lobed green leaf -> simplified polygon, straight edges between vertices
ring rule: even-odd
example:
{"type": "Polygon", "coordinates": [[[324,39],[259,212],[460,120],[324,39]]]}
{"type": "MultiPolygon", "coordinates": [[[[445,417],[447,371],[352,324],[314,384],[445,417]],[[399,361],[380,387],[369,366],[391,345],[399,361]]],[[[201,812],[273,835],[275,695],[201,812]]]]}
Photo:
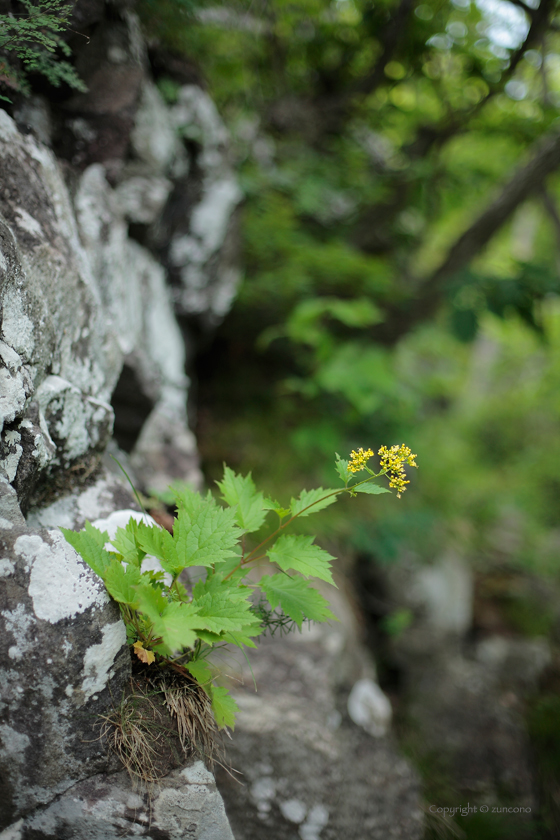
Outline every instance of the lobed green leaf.
{"type": "Polygon", "coordinates": [[[139,547],[137,539],[138,539],[139,523],[132,516],[125,528],[118,528],[115,536],[110,542],[121,555],[126,563],[130,563],[139,568],[146,554],[146,552],[139,547]]]}
{"type": "Polygon", "coordinates": [[[375,495],[379,494],[388,493],[392,492],[387,488],[380,485],[369,482],[364,484],[350,488],[352,492],[359,493],[375,495]]]}
{"type": "Polygon", "coordinates": [[[341,459],[338,455],[338,453],[336,453],[335,469],[342,481],[346,484],[353,477],[353,473],[348,470],[349,460],[341,459]]]}
{"type": "Polygon", "coordinates": [[[330,561],[334,559],[328,552],[313,544],[314,537],[301,535],[281,535],[268,553],[269,560],[278,565],[283,571],[294,570],[308,577],[316,577],[334,585],[330,568],[330,561]]]}
{"type": "Polygon", "coordinates": [[[237,475],[229,468],[224,465],[224,477],[222,481],[216,482],[221,491],[223,499],[232,507],[236,508],[235,518],[238,524],[245,534],[257,531],[265,521],[266,515],[266,510],[264,506],[264,497],[262,493],[257,491],[250,473],[246,476],[237,475]]]}
{"type": "Polygon", "coordinates": [[[237,704],[226,688],[218,686],[211,686],[211,695],[212,707],[216,722],[219,728],[230,727],[233,731],[235,724],[236,713],[240,710],[237,704]]]}
{"type": "Polygon", "coordinates": [[[197,660],[191,661],[185,664],[186,668],[196,680],[202,688],[204,688],[209,695],[211,691],[212,674],[207,662],[201,658],[197,660]]]}
{"type": "Polygon", "coordinates": [[[263,508],[266,510],[271,510],[277,513],[281,519],[291,513],[290,508],[285,508],[278,502],[267,497],[265,497],[263,501],[263,508]]]}
{"type": "Polygon", "coordinates": [[[138,568],[130,564],[125,568],[117,557],[113,557],[110,564],[106,570],[104,581],[106,587],[112,598],[120,603],[128,604],[134,609],[138,609],[138,595],[136,587],[141,583],[141,576],[138,568]]]}
{"type": "Polygon", "coordinates": [[[341,490],[325,489],[320,487],[310,491],[302,490],[298,499],[291,499],[291,503],[290,510],[293,516],[299,515],[301,517],[305,517],[321,510],[329,506],[337,501],[337,495],[341,490]]]}
{"type": "Polygon", "coordinates": [[[320,622],[336,618],[329,609],[329,604],[321,594],[300,577],[292,577],[282,574],[263,576],[259,584],[273,609],[279,606],[300,628],[305,618],[320,622]]]}
{"type": "Polygon", "coordinates": [[[102,532],[95,528],[88,522],[86,522],[85,530],[78,532],[63,528],[60,529],[67,542],[75,549],[95,573],[105,581],[106,572],[114,558],[112,554],[103,548],[109,538],[107,532],[102,532]]]}
{"type": "Polygon", "coordinates": [[[210,566],[236,555],[235,549],[242,532],[235,522],[236,515],[235,510],[219,508],[210,496],[203,499],[199,495],[200,505],[193,504],[180,508],[175,524],[174,537],[177,554],[182,568],[195,565],[210,566]]]}
{"type": "Polygon", "coordinates": [[[152,555],[159,559],[163,569],[174,577],[178,575],[184,567],[179,558],[174,537],[165,529],[157,525],[148,525],[143,522],[138,522],[136,530],[136,540],[138,544],[145,553],[152,555]]]}

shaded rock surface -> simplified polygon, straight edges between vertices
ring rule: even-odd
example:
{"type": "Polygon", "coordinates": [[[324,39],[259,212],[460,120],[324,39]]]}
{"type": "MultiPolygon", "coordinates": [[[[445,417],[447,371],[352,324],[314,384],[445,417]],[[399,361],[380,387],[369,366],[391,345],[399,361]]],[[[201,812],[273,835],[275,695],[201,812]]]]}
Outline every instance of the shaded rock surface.
{"type": "Polygon", "coordinates": [[[33,531],[14,526],[2,530],[0,537],[1,572],[0,601],[1,648],[0,655],[0,730],[2,741],[0,756],[0,818],[3,825],[51,799],[79,780],[108,767],[105,746],[100,743],[97,718],[111,702],[111,697],[120,695],[131,669],[125,631],[117,606],[110,602],[103,585],[66,543],[57,528],[33,531]]]}
{"type": "Polygon", "coordinates": [[[34,814],[11,825],[4,834],[12,840],[50,840],[55,837],[67,840],[118,840],[122,838],[143,837],[161,840],[184,840],[188,838],[204,840],[234,840],[213,775],[198,761],[182,769],[173,771],[158,785],[143,793],[132,783],[126,773],[122,772],[110,776],[96,775],[71,787],[53,803],[37,810],[34,814]]]}
{"type": "Polygon", "coordinates": [[[233,767],[242,772],[242,786],[221,770],[217,777],[236,840],[315,840],[407,838],[411,840],[422,837],[423,825],[417,780],[407,762],[399,755],[390,733],[376,738],[352,722],[346,706],[351,687],[359,680],[376,678],[374,666],[361,646],[354,618],[345,598],[339,595],[333,603],[341,624],[322,625],[282,638],[268,639],[249,655],[258,690],[256,694],[248,666],[239,666],[245,684],[234,692],[241,710],[232,741],[228,743],[228,755],[233,767]]]}
{"type": "Polygon", "coordinates": [[[228,164],[228,136],[208,96],[192,83],[181,90],[176,108],[166,106],[155,87],[139,23],[125,2],[78,1],[69,38],[74,41],[77,68],[89,92],[51,98],[35,95],[0,111],[0,626],[0,830],[3,837],[121,837],[132,836],[232,838],[210,775],[196,781],[176,772],[144,811],[144,822],[122,816],[133,789],[116,771],[99,736],[99,717],[121,696],[131,670],[123,622],[102,586],[60,534],[59,527],[75,528],[138,507],[129,489],[105,457],[108,449],[124,462],[138,487],[164,489],[174,478],[201,483],[196,445],[187,423],[189,380],[185,372],[193,330],[212,324],[225,313],[237,284],[231,235],[240,194],[228,164]],[[198,245],[170,261],[174,235],[178,232],[198,245]]]}
{"type": "Polygon", "coordinates": [[[385,659],[400,674],[400,728],[410,751],[425,768],[428,786],[438,783],[445,801],[431,804],[504,804],[527,808],[534,817],[537,809],[533,755],[527,730],[525,700],[537,692],[540,680],[552,658],[550,644],[546,638],[524,638],[501,626],[502,634],[489,632],[475,625],[473,570],[466,561],[448,551],[431,565],[419,563],[414,557],[402,557],[400,563],[381,572],[370,563],[362,568],[364,586],[363,601],[376,619],[398,608],[410,609],[411,621],[401,632],[385,640],[385,659]]]}
{"type": "MultiPolygon", "coordinates": [[[[141,488],[163,490],[175,478],[200,484],[196,445],[187,423],[189,381],[185,371],[194,342],[225,315],[236,289],[236,209],[242,197],[228,161],[228,135],[213,103],[184,62],[152,50],[151,64],[180,82],[176,103],[166,106],[154,82],[140,27],[127,1],[78,0],[74,8],[76,66],[89,91],[50,100],[38,94],[0,113],[0,519],[0,828],[2,840],[103,840],[141,836],[158,840],[233,840],[214,778],[198,763],[173,771],[145,796],[109,760],[96,723],[121,694],[131,672],[123,625],[100,584],[60,535],[59,527],[81,528],[86,520],[111,522],[138,509],[129,489],[105,455],[114,452],[141,488]]],[[[422,829],[416,781],[407,763],[398,756],[390,735],[390,707],[375,683],[375,669],[363,652],[347,601],[340,599],[341,626],[263,645],[253,658],[260,694],[241,687],[238,693],[241,715],[229,757],[246,777],[242,788],[225,775],[221,783],[237,838],[417,838],[422,829]]]]}

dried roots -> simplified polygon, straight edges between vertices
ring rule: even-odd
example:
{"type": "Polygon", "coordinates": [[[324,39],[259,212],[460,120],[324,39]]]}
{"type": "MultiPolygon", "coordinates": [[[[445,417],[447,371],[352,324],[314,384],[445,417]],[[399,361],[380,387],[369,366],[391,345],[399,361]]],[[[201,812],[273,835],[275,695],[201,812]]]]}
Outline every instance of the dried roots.
{"type": "Polygon", "coordinates": [[[175,767],[181,766],[187,758],[197,754],[211,768],[221,752],[217,737],[218,733],[209,698],[202,687],[183,669],[160,669],[154,666],[144,670],[144,676],[131,678],[130,687],[119,704],[106,715],[101,716],[101,738],[106,740],[109,750],[118,757],[131,777],[146,783],[155,783],[175,767]]]}

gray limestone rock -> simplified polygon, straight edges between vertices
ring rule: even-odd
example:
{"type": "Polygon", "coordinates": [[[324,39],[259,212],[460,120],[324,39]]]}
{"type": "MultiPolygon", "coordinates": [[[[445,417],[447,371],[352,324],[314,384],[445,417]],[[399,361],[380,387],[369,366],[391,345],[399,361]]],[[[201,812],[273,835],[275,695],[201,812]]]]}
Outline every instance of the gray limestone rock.
{"type": "Polygon", "coordinates": [[[218,771],[218,782],[236,840],[316,840],[386,840],[390,837],[411,840],[422,837],[423,824],[418,781],[405,759],[400,755],[386,726],[374,736],[352,722],[346,711],[346,700],[352,685],[373,681],[376,670],[361,646],[356,622],[346,597],[331,590],[327,593],[341,624],[316,625],[300,634],[266,640],[248,654],[257,687],[256,693],[248,666],[238,663],[244,685],[233,692],[241,710],[232,740],[228,745],[228,757],[233,767],[241,773],[242,786],[223,771],[218,771]]]}
{"type": "Polygon", "coordinates": [[[12,824],[0,837],[12,840],[50,840],[63,837],[67,840],[124,840],[128,838],[141,837],[165,840],[234,840],[225,812],[222,800],[216,788],[213,775],[205,768],[200,760],[182,769],[173,771],[159,784],[144,792],[122,772],[112,776],[96,775],[71,787],[53,803],[44,808],[38,808],[33,815],[12,824]]]}
{"type": "Polygon", "coordinates": [[[107,769],[108,764],[105,746],[99,741],[98,716],[120,695],[131,669],[125,630],[116,605],[110,601],[101,582],[86,566],[57,529],[29,530],[13,524],[0,530],[0,739],[0,825],[4,827],[39,805],[50,801],[80,779],[107,769]]]}
{"type": "MultiPolygon", "coordinates": [[[[186,408],[188,381],[184,372],[186,350],[174,314],[164,271],[147,250],[130,240],[120,206],[100,164],[89,166],[79,179],[72,203],[55,156],[30,135],[24,137],[6,114],[0,110],[0,156],[5,166],[5,214],[0,226],[4,232],[3,260],[2,321],[0,346],[2,393],[0,404],[3,430],[0,440],[0,465],[17,491],[21,503],[26,506],[40,480],[79,465],[95,464],[112,434],[114,413],[111,401],[125,364],[133,373],[139,391],[154,410],[149,444],[152,460],[158,461],[158,445],[170,462],[189,467],[190,477],[197,480],[196,449],[187,427],[186,408]],[[177,457],[169,451],[169,437],[177,438],[177,457]],[[173,425],[173,434],[156,419],[163,416],[173,425]]],[[[141,478],[148,484],[155,471],[147,460],[141,478]]],[[[178,477],[177,470],[160,483],[178,477]]]]}
{"type": "Polygon", "coordinates": [[[177,103],[171,108],[171,118],[179,135],[195,142],[199,150],[196,159],[197,167],[202,176],[197,197],[182,220],[167,231],[170,242],[168,259],[171,277],[177,285],[175,304],[179,314],[198,317],[205,325],[212,326],[218,323],[228,311],[237,288],[239,274],[236,268],[236,256],[232,241],[232,233],[235,228],[235,209],[243,197],[228,159],[228,133],[210,97],[197,85],[185,85],[179,90],[177,103]]]}

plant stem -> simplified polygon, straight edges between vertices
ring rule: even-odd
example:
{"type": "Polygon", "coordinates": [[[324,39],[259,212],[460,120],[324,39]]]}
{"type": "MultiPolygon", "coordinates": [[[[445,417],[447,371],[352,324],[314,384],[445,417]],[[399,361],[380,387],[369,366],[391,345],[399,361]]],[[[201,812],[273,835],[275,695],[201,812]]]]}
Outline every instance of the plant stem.
{"type": "Polygon", "coordinates": [[[240,568],[250,562],[260,559],[266,555],[259,555],[259,557],[252,557],[255,553],[274,538],[300,515],[314,506],[327,499],[345,492],[350,492],[357,487],[369,482],[373,479],[385,474],[386,471],[382,471],[378,474],[371,473],[371,477],[357,483],[332,492],[313,502],[294,515],[280,526],[260,543],[245,557],[240,562],[224,579],[224,582],[230,578],[240,568]]]}

